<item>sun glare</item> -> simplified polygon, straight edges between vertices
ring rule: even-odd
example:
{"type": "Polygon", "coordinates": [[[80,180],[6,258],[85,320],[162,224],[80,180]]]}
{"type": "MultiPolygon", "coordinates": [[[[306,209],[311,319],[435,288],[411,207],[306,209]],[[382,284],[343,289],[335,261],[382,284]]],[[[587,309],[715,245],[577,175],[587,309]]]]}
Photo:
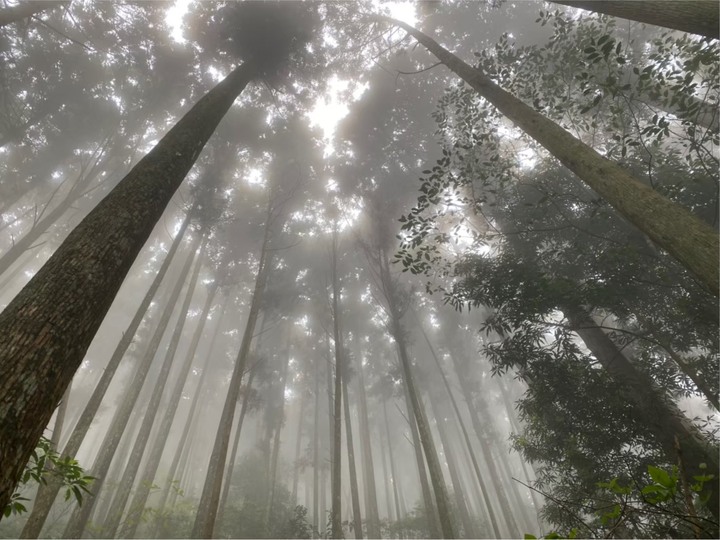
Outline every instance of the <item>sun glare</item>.
{"type": "Polygon", "coordinates": [[[171,30],[170,35],[173,40],[178,43],[184,43],[187,41],[184,36],[182,27],[184,15],[189,11],[189,6],[192,0],[176,0],[167,11],[166,14],[165,21],[171,30]]]}

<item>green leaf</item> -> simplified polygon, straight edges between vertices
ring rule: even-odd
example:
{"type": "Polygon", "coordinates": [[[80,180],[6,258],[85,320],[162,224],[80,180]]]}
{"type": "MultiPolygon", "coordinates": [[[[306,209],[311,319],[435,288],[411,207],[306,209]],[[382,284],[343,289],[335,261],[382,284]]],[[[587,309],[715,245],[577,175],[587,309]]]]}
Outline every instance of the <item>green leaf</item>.
{"type": "Polygon", "coordinates": [[[537,537],[533,535],[529,534],[526,533],[524,536],[524,540],[537,540],[537,537]]]}
{"type": "Polygon", "coordinates": [[[657,483],[669,489],[673,488],[675,486],[675,482],[665,470],[649,465],[648,468],[648,472],[652,479],[657,483]]]}

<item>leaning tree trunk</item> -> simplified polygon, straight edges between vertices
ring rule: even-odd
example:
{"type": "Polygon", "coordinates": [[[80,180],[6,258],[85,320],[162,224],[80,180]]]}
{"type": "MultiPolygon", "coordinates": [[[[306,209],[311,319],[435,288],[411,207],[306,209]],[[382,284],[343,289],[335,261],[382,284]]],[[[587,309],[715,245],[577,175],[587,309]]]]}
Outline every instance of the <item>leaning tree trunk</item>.
{"type": "Polygon", "coordinates": [[[631,1],[623,0],[551,0],[555,3],[622,18],[705,36],[711,38],[718,39],[719,35],[720,4],[715,0],[635,0],[631,1]]]}
{"type": "Polygon", "coordinates": [[[720,488],[717,450],[710,448],[690,424],[679,409],[667,400],[655,386],[651,378],[636,368],[610,338],[595,322],[589,314],[581,309],[564,306],[562,308],[572,329],[579,335],[588,348],[618,384],[618,390],[633,407],[633,413],[654,435],[666,454],[668,461],[674,463],[677,459],[676,439],[681,446],[685,467],[690,477],[709,474],[714,475],[713,481],[705,483],[705,491],[709,496],[707,507],[717,520],[720,516],[720,498],[718,492],[720,488]]]}
{"type": "Polygon", "coordinates": [[[37,0],[26,1],[15,6],[0,9],[0,27],[8,25],[31,17],[37,13],[63,5],[68,5],[71,3],[67,0],[63,1],[37,0]]]}
{"type": "Polygon", "coordinates": [[[668,199],[630,174],[617,164],[605,158],[592,148],[574,137],[558,125],[501,88],[479,69],[473,68],[423,33],[403,22],[386,17],[379,17],[405,30],[516,125],[545,148],[556,158],[661,248],[665,250],[717,296],[719,291],[718,275],[720,243],[718,235],[711,227],[684,207],[668,199]]]}
{"type": "Polygon", "coordinates": [[[134,493],[133,498],[119,535],[122,538],[133,538],[142,517],[142,512],[147,502],[166,443],[185,387],[207,318],[220,285],[216,280],[210,287],[196,328],[194,332],[174,387],[166,405],[166,409],[160,424],[141,476],[134,493]]]}
{"type": "Polygon", "coordinates": [[[217,514],[222,484],[222,479],[233,421],[242,379],[244,374],[257,320],[262,303],[262,297],[270,271],[272,255],[269,249],[270,231],[273,212],[272,200],[269,200],[259,267],[247,320],[240,348],[236,359],[213,448],[210,458],[206,477],[191,535],[192,538],[211,538],[217,514]]]}
{"type": "Polygon", "coordinates": [[[39,438],[53,413],[54,408],[72,379],[127,273],[174,193],[185,177],[218,124],[237,97],[258,72],[252,64],[245,63],[237,68],[199,101],[190,110],[73,231],[40,270],[0,315],[0,508],[6,505],[39,438]]]}
{"type": "MultiPolygon", "coordinates": [[[[133,379],[113,417],[110,427],[102,443],[92,468],[92,475],[95,479],[92,487],[97,496],[105,480],[119,442],[124,432],[163,336],[171,317],[173,311],[172,307],[176,304],[192,264],[200,237],[197,237],[185,264],[171,294],[166,308],[163,313],[149,345],[134,375],[133,379]]],[[[63,534],[63,538],[77,538],[81,536],[93,508],[95,499],[89,497],[82,506],[75,509],[71,516],[63,534]]]]}

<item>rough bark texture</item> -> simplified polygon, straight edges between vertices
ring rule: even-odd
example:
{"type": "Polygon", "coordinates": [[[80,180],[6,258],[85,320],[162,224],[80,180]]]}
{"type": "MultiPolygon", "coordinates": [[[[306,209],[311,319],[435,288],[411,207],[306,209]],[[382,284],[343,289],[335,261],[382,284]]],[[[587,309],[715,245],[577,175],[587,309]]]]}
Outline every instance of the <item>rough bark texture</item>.
{"type": "Polygon", "coordinates": [[[34,1],[26,1],[15,6],[5,8],[0,10],[0,27],[28,18],[39,12],[43,11],[63,5],[70,5],[69,1],[32,0],[34,1]]]}
{"type": "Polygon", "coordinates": [[[192,108],[130,172],[110,194],[76,227],[48,261],[0,315],[0,508],[6,505],[28,459],[51,416],[55,407],[71,380],[133,262],[174,194],[227,110],[257,72],[252,65],[243,64],[195,104],[192,108]]]}
{"type": "Polygon", "coordinates": [[[204,485],[191,535],[192,538],[212,538],[221,491],[222,479],[233,422],[233,419],[241,385],[241,381],[244,374],[266,283],[269,276],[272,256],[268,250],[270,237],[270,227],[272,216],[272,205],[269,201],[263,242],[260,255],[260,262],[247,321],[239,351],[236,359],[211,456],[204,485]]]}
{"type": "MultiPolygon", "coordinates": [[[[108,475],[109,470],[119,442],[124,433],[149,371],[163,335],[167,327],[173,311],[172,307],[176,304],[192,265],[197,247],[198,237],[175,285],[168,302],[142,360],[138,365],[131,384],[124,394],[123,399],[116,411],[108,431],[103,440],[91,470],[91,475],[95,477],[92,488],[96,496],[99,492],[108,475]]],[[[83,505],[75,509],[72,514],[63,534],[63,538],[79,538],[82,534],[94,505],[96,498],[87,498],[83,505]]]]}
{"type": "Polygon", "coordinates": [[[558,125],[498,86],[481,71],[470,66],[441,46],[433,39],[403,22],[388,18],[382,18],[404,29],[477,92],[491,103],[517,126],[534,139],[655,243],[670,254],[717,297],[719,290],[718,280],[720,243],[718,235],[712,228],[684,207],[671,201],[626,172],[622,167],[603,157],[592,148],[574,137],[558,125]]]}
{"type": "Polygon", "coordinates": [[[650,377],[637,369],[614,343],[585,311],[566,306],[563,310],[572,328],[580,337],[599,362],[617,382],[619,391],[633,407],[636,417],[648,427],[664,450],[670,463],[677,460],[676,439],[682,448],[684,464],[690,476],[706,474],[713,474],[716,479],[705,484],[706,491],[710,493],[708,508],[716,519],[720,518],[719,477],[717,449],[710,448],[691,426],[680,410],[658,391],[650,377]],[[707,469],[700,469],[700,463],[706,463],[707,469]]]}
{"type": "Polygon", "coordinates": [[[119,534],[120,538],[133,538],[142,517],[142,513],[153,485],[155,477],[172,425],[195,355],[210,310],[219,287],[216,280],[209,290],[196,328],[191,339],[190,345],[170,396],[166,405],[166,409],[159,426],[142,474],[136,487],[130,507],[119,534]]]}
{"type": "Polygon", "coordinates": [[[623,0],[551,0],[555,3],[606,14],[612,16],[683,31],[717,39],[719,35],[720,4],[715,0],[635,0],[631,1],[623,0]]]}

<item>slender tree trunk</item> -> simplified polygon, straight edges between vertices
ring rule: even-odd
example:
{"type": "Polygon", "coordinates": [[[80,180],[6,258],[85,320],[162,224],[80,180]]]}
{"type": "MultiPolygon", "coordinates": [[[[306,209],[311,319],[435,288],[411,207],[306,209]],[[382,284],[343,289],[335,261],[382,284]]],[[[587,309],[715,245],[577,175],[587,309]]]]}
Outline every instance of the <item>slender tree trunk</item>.
{"type": "Polygon", "coordinates": [[[627,1],[617,0],[551,0],[555,3],[606,14],[617,17],[705,36],[711,38],[718,39],[720,13],[718,1],[712,0],[639,0],[627,1]]]}
{"type": "Polygon", "coordinates": [[[348,454],[349,473],[353,514],[353,526],[355,538],[359,540],[363,539],[362,523],[356,465],[355,460],[354,446],[352,428],[351,416],[348,391],[347,377],[343,377],[342,381],[343,401],[346,431],[346,442],[348,454]]]}
{"type": "Polygon", "coordinates": [[[299,473],[300,468],[299,464],[303,431],[304,421],[304,417],[306,402],[306,392],[301,389],[300,396],[300,404],[298,418],[298,428],[296,437],[293,467],[292,493],[291,498],[293,507],[298,504],[298,495],[299,473]]]}
{"type": "Polygon", "coordinates": [[[720,488],[717,451],[709,447],[674,404],[670,403],[666,397],[660,394],[650,377],[636,368],[587,313],[580,309],[564,306],[563,310],[572,328],[580,337],[599,362],[617,382],[619,391],[633,407],[634,414],[652,432],[667,455],[668,461],[675,462],[677,457],[675,442],[677,438],[682,449],[685,466],[690,476],[708,474],[714,475],[714,480],[705,484],[705,491],[709,493],[708,508],[717,520],[720,516],[720,499],[717,494],[720,488]],[[707,468],[699,468],[703,462],[707,468]]]}
{"type": "Polygon", "coordinates": [[[251,344],[254,336],[255,327],[262,303],[262,297],[270,271],[272,256],[268,250],[273,210],[272,201],[269,201],[263,243],[261,248],[259,268],[242,342],[236,359],[210,460],[204,485],[191,535],[194,538],[211,538],[218,509],[223,474],[235,410],[251,344]]]}
{"type": "Polygon", "coordinates": [[[198,322],[173,389],[168,402],[151,450],[146,461],[143,473],[137,486],[129,509],[119,536],[123,538],[130,538],[134,537],[156,476],[157,470],[180,402],[205,325],[220,284],[216,280],[210,287],[198,322]]]}
{"type": "MultiPolygon", "coordinates": [[[[157,511],[160,516],[165,508],[170,493],[172,489],[172,484],[177,481],[176,476],[183,452],[187,445],[188,438],[195,417],[195,413],[199,404],[204,388],[204,384],[209,370],[209,365],[213,356],[213,349],[217,342],[217,338],[224,319],[229,301],[229,296],[225,296],[223,300],[223,307],[212,337],[210,341],[211,345],[202,368],[200,378],[194,392],[191,406],[170,467],[166,479],[165,484],[161,492],[161,498],[160,502],[157,506],[157,511]]],[[[161,523],[158,522],[152,536],[156,539],[160,532],[161,523]]]]}
{"type": "Polygon", "coordinates": [[[338,276],[337,259],[338,242],[337,237],[337,223],[333,231],[332,244],[331,265],[333,294],[332,303],[333,329],[335,356],[333,427],[332,485],[331,528],[332,538],[336,539],[343,538],[341,510],[341,481],[342,469],[341,465],[342,427],[342,390],[344,354],[343,340],[340,328],[340,315],[339,301],[340,289],[338,276]]]}
{"type": "Polygon", "coordinates": [[[397,510],[393,505],[393,501],[390,495],[390,487],[389,482],[390,476],[387,463],[386,450],[386,442],[383,436],[379,437],[382,472],[385,495],[385,504],[386,514],[388,522],[392,522],[397,521],[397,510]]]}
{"type": "Polygon", "coordinates": [[[199,101],[190,110],[73,231],[40,270],[0,315],[0,503],[0,508],[6,505],[23,470],[57,403],[72,379],[127,273],[170,200],[218,124],[237,97],[258,72],[254,65],[246,63],[237,68],[199,101]]]}
{"type": "Polygon", "coordinates": [[[386,17],[381,18],[404,29],[448,67],[521,129],[540,144],[627,219],[681,264],[714,294],[718,295],[718,274],[720,243],[717,233],[707,224],[684,207],[668,199],[634,177],[617,164],[605,158],[592,148],[574,137],[558,125],[498,86],[480,70],[472,67],[441,46],[433,39],[405,23],[386,17]]]}
{"type": "Polygon", "coordinates": [[[220,526],[223,519],[233,475],[239,446],[242,429],[249,405],[249,399],[251,394],[253,381],[257,372],[254,365],[250,370],[246,386],[246,392],[244,393],[232,448],[229,458],[226,465],[226,471],[223,480],[223,484],[221,496],[218,507],[218,512],[216,520],[216,526],[220,526]]]}
{"type": "Polygon", "coordinates": [[[102,532],[103,538],[115,538],[126,505],[149,440],[161,402],[164,391],[175,357],[181,336],[186,322],[193,296],[196,291],[199,277],[202,266],[207,240],[206,235],[196,261],[193,273],[189,281],[184,300],[169,343],[166,348],[164,360],[154,385],[152,394],[144,415],[143,421],[130,454],[119,484],[115,491],[111,508],[111,513],[105,521],[102,532]]]}
{"type": "Polygon", "coordinates": [[[411,432],[412,444],[415,456],[424,507],[428,526],[428,530],[431,538],[441,538],[441,531],[439,517],[428,479],[426,467],[414,412],[411,400],[407,389],[407,385],[403,384],[404,395],[406,404],[407,418],[411,432]]]}
{"type": "Polygon", "coordinates": [[[387,414],[387,405],[386,400],[383,400],[383,411],[385,434],[388,446],[389,461],[390,465],[391,477],[390,479],[393,487],[393,495],[395,506],[397,510],[397,517],[399,521],[405,518],[405,514],[404,509],[402,509],[399,501],[398,484],[399,479],[396,472],[394,457],[392,447],[392,440],[390,433],[389,424],[387,414]]]}
{"type": "Polygon", "coordinates": [[[69,1],[34,0],[32,1],[26,1],[17,5],[0,9],[0,27],[8,25],[31,17],[37,13],[63,5],[70,5],[69,1]]]}
{"type": "Polygon", "coordinates": [[[363,465],[363,470],[367,534],[368,538],[380,538],[381,536],[374,467],[373,460],[366,394],[362,363],[360,358],[357,367],[359,406],[360,404],[359,417],[361,452],[363,465]]]}
{"type": "Polygon", "coordinates": [[[275,501],[275,489],[277,477],[277,471],[279,455],[279,451],[281,442],[280,436],[283,426],[283,421],[285,397],[285,392],[289,368],[290,352],[290,345],[288,342],[285,360],[282,371],[278,397],[280,401],[280,409],[275,424],[275,431],[274,435],[272,456],[270,465],[269,480],[268,484],[269,492],[268,503],[266,507],[266,515],[265,519],[266,529],[269,533],[271,529],[270,525],[272,513],[275,501]]]}
{"type": "MultiPolygon", "coordinates": [[[[127,425],[160,343],[173,311],[172,307],[176,304],[195,257],[195,253],[201,238],[198,236],[193,244],[184,266],[171,294],[168,305],[163,313],[146,352],[136,371],[131,384],[124,395],[119,407],[116,411],[109,429],[104,439],[91,470],[94,477],[93,488],[95,495],[99,493],[113,459],[115,451],[127,425]]],[[[93,498],[88,497],[82,506],[75,509],[72,514],[63,534],[63,538],[80,538],[85,527],[93,507],[93,498]]]]}
{"type": "Polygon", "coordinates": [[[316,357],[315,364],[315,375],[314,394],[315,398],[313,432],[313,530],[319,532],[319,480],[320,456],[320,436],[319,432],[320,418],[320,361],[316,357]]]}

